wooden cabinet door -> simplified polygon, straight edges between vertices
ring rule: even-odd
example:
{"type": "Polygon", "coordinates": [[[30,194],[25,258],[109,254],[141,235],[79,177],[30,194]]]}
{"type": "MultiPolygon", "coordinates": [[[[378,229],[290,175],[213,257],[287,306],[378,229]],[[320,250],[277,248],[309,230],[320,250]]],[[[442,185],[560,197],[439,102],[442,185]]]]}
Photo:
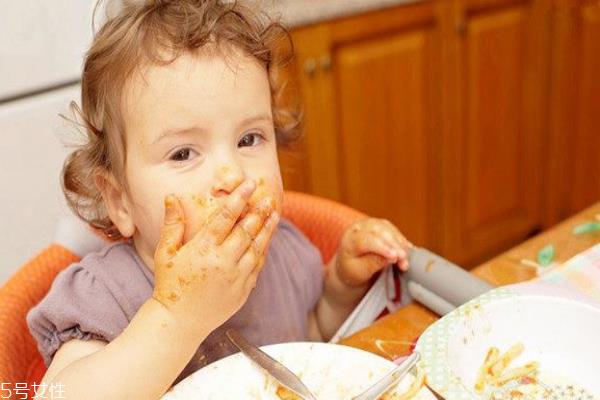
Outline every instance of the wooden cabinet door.
{"type": "MultiPolygon", "coordinates": [[[[335,103],[332,83],[330,45],[330,28],[329,23],[296,29],[293,33],[296,58],[296,80],[302,100],[303,118],[303,136],[286,160],[282,160],[282,171],[289,169],[289,157],[296,158],[296,165],[303,169],[305,177],[302,187],[290,185],[289,189],[305,191],[320,196],[340,201],[338,161],[337,155],[338,151],[335,121],[335,103]]],[[[284,182],[287,174],[291,183],[296,182],[289,172],[284,172],[284,182]]]]}
{"type": "Polygon", "coordinates": [[[444,253],[457,262],[469,267],[524,239],[541,226],[541,168],[546,161],[541,158],[541,129],[545,70],[542,13],[542,1],[465,1],[456,1],[453,12],[455,34],[447,41],[453,49],[448,66],[451,71],[447,78],[453,83],[445,95],[449,97],[446,103],[448,118],[444,136],[444,253]]]}
{"type": "Polygon", "coordinates": [[[305,110],[305,144],[311,192],[340,201],[370,215],[391,220],[415,243],[436,248],[436,234],[433,211],[436,205],[435,184],[439,147],[434,134],[439,127],[441,94],[440,79],[441,57],[438,6],[433,2],[422,3],[389,9],[301,29],[294,32],[305,110]]]}
{"type": "Polygon", "coordinates": [[[549,192],[546,219],[546,225],[551,225],[600,200],[600,0],[555,0],[553,12],[552,46],[552,70],[549,114],[551,141],[549,145],[548,159],[549,176],[547,182],[549,192]]]}
{"type": "MultiPolygon", "coordinates": [[[[439,124],[440,100],[440,37],[438,17],[432,3],[398,10],[406,20],[377,32],[366,33],[359,40],[353,36],[360,27],[353,28],[350,23],[333,27],[331,47],[336,106],[336,123],[338,143],[340,194],[342,201],[373,216],[387,218],[397,225],[405,235],[417,244],[436,248],[436,226],[434,222],[436,171],[439,149],[435,134],[439,124]]],[[[382,26],[374,16],[372,21],[365,22],[367,26],[382,26]]],[[[383,18],[393,20],[393,16],[383,14],[383,18]]]]}

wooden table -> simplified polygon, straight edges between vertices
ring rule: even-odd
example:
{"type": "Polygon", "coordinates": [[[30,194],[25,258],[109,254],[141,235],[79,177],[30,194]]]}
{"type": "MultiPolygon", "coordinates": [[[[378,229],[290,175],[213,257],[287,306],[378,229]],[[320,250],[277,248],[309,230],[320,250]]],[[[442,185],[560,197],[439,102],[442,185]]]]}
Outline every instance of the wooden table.
{"type": "MultiPolygon", "coordinates": [[[[600,231],[577,235],[572,232],[574,227],[583,223],[597,220],[600,215],[600,202],[548,230],[483,264],[470,271],[477,276],[497,286],[505,285],[529,280],[536,277],[536,268],[525,265],[520,261],[524,259],[536,260],[538,251],[548,244],[553,244],[555,248],[555,261],[562,262],[600,242],[600,231]]],[[[420,304],[414,303],[401,309],[395,313],[381,318],[372,325],[341,341],[342,344],[360,348],[383,356],[392,359],[408,354],[417,339],[429,325],[436,321],[439,317],[434,313],[420,304]]]]}

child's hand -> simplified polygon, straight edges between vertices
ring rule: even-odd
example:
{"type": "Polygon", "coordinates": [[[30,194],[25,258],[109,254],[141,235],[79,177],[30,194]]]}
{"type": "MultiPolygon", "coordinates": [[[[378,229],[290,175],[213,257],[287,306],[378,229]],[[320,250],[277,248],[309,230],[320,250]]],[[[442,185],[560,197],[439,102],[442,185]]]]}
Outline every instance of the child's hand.
{"type": "Polygon", "coordinates": [[[256,186],[252,181],[246,181],[230,194],[219,209],[209,217],[206,223],[194,236],[190,241],[182,245],[185,227],[184,214],[178,198],[169,195],[165,200],[165,220],[161,233],[161,237],[154,256],[155,267],[155,285],[153,297],[165,306],[179,321],[192,328],[208,327],[212,331],[232,316],[245,302],[249,294],[254,287],[264,262],[264,256],[279,218],[274,209],[274,202],[272,198],[265,198],[247,213],[242,219],[238,220],[256,186]]]}
{"type": "Polygon", "coordinates": [[[367,283],[374,274],[390,264],[396,264],[404,271],[408,269],[408,250],[413,246],[390,221],[381,219],[369,218],[353,223],[342,237],[336,263],[337,272],[341,281],[349,286],[359,286],[367,283]]]}

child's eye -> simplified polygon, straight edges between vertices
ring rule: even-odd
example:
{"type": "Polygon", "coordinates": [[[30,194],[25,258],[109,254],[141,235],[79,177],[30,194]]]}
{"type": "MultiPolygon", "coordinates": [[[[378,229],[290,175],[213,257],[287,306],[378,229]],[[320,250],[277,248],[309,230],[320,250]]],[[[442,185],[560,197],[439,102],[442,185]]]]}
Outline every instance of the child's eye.
{"type": "Polygon", "coordinates": [[[194,156],[198,154],[193,150],[189,148],[183,148],[176,150],[169,158],[170,160],[175,161],[181,162],[182,161],[186,161],[194,157],[194,156]]]}
{"type": "Polygon", "coordinates": [[[238,143],[238,147],[252,147],[258,145],[263,139],[262,135],[261,135],[257,133],[252,133],[244,135],[238,143]]]}

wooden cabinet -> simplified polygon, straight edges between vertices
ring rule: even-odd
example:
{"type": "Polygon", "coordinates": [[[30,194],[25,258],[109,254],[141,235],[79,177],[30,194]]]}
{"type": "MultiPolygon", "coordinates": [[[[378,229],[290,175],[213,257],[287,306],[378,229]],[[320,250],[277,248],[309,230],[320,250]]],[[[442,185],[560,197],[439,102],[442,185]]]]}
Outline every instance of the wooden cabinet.
{"type": "Polygon", "coordinates": [[[553,26],[551,39],[553,48],[549,113],[549,139],[547,156],[548,174],[547,184],[549,193],[547,199],[545,223],[549,226],[579,211],[600,199],[600,1],[574,0],[554,0],[553,5],[553,26]]]}
{"type": "Polygon", "coordinates": [[[599,199],[600,195],[600,1],[573,0],[430,0],[297,29],[293,33],[297,55],[297,81],[304,104],[305,137],[298,147],[286,156],[295,166],[296,176],[283,170],[287,187],[338,200],[372,215],[392,219],[413,242],[428,247],[468,268],[528,237],[533,233],[599,199]]]}
{"type": "Polygon", "coordinates": [[[417,243],[435,248],[435,223],[433,213],[436,203],[435,164],[440,152],[435,133],[440,123],[441,90],[439,70],[441,63],[439,19],[438,8],[432,3],[422,3],[294,31],[306,121],[305,150],[309,180],[304,188],[316,194],[338,200],[374,216],[384,217],[396,223],[406,235],[417,243]]]}
{"type": "Polygon", "coordinates": [[[458,1],[452,12],[455,34],[447,34],[451,53],[447,64],[449,85],[446,115],[448,116],[444,131],[444,165],[443,172],[444,197],[443,201],[444,217],[443,253],[463,265],[474,265],[506,248],[523,240],[541,227],[542,177],[542,126],[546,69],[544,41],[544,5],[538,1],[458,1]]]}

